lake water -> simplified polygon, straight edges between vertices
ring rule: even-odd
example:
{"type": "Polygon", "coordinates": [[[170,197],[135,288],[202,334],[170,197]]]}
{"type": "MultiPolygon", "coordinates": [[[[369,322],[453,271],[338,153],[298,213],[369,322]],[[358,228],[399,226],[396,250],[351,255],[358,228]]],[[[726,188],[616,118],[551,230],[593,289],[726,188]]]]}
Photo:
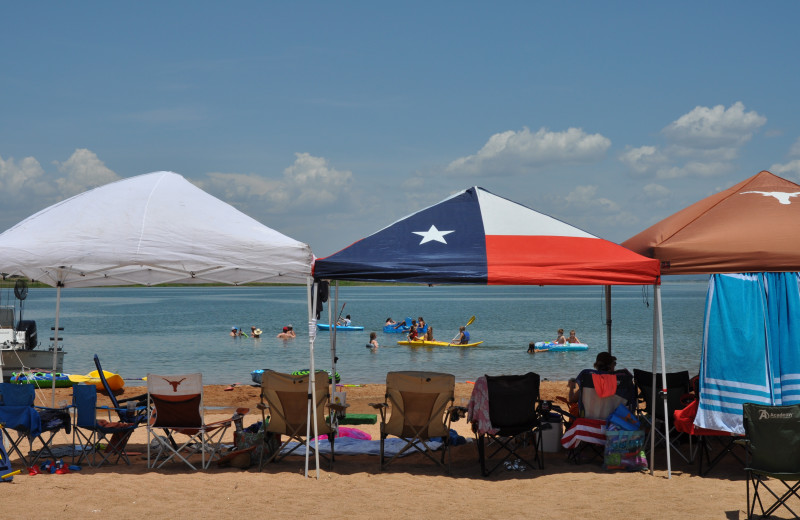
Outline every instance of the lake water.
{"type": "MultiPolygon", "coordinates": [[[[383,383],[388,370],[427,370],[453,373],[458,381],[473,380],[481,375],[536,372],[544,378],[563,380],[592,365],[597,352],[606,349],[606,320],[603,287],[473,286],[351,286],[339,288],[339,307],[346,303],[344,314],[351,314],[354,325],[364,325],[364,332],[338,332],[338,371],[344,383],[383,383]],[[477,319],[469,327],[473,340],[484,340],[481,346],[469,348],[440,347],[422,348],[396,345],[400,334],[383,334],[382,327],[387,315],[397,319],[422,315],[434,328],[436,339],[449,341],[473,314],[477,319]],[[587,352],[527,354],[528,342],[554,340],[558,328],[575,329],[580,340],[590,346],[587,352]],[[364,348],[371,331],[376,331],[381,348],[374,352],[364,348]]],[[[163,374],[201,371],[207,384],[251,383],[250,371],[261,368],[290,371],[308,368],[309,343],[305,287],[256,287],[102,288],[62,290],[60,321],[65,352],[64,373],[85,374],[94,370],[93,355],[98,354],[104,368],[130,379],[140,378],[150,372],[163,374]],[[265,331],[260,339],[228,336],[232,325],[249,331],[251,324],[265,331]],[[299,336],[288,342],[274,338],[285,324],[292,324],[299,336]]],[[[682,281],[663,283],[662,298],[668,371],[685,369],[696,375],[699,365],[706,282],[682,281]]],[[[653,287],[632,286],[612,288],[613,350],[620,367],[650,369],[652,361],[653,309],[653,287]]],[[[52,343],[56,289],[31,289],[24,303],[24,319],[36,319],[43,348],[52,343]]],[[[331,368],[330,333],[320,331],[315,342],[316,368],[331,368]]],[[[327,305],[320,322],[327,322],[327,305]]]]}

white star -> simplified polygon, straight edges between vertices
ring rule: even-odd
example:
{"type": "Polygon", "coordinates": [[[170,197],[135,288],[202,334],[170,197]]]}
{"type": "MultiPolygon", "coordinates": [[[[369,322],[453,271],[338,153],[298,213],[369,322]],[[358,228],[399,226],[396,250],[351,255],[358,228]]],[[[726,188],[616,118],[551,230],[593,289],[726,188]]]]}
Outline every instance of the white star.
{"type": "Polygon", "coordinates": [[[421,245],[427,242],[435,241],[447,244],[443,236],[454,232],[453,230],[447,231],[439,231],[433,224],[428,231],[416,232],[412,233],[417,234],[423,237],[419,245],[421,245]]]}

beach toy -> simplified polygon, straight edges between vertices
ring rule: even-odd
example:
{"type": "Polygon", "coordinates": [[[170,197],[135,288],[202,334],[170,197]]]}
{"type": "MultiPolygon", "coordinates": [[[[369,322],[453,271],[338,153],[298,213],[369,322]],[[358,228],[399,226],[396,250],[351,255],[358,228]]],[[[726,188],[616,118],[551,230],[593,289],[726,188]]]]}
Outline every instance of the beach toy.
{"type": "Polygon", "coordinates": [[[16,470],[9,473],[2,475],[0,475],[0,481],[3,482],[9,482],[13,480],[13,476],[20,474],[21,474],[21,470],[16,470]]]}

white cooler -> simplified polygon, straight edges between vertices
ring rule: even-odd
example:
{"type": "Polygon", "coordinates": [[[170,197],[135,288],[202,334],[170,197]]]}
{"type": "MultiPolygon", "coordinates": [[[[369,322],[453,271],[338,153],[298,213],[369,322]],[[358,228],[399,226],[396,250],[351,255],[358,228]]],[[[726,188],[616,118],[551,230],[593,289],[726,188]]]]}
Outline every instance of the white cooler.
{"type": "Polygon", "coordinates": [[[562,448],[561,444],[561,440],[563,432],[563,423],[560,416],[557,418],[550,418],[543,421],[543,426],[548,423],[551,427],[542,429],[542,448],[544,452],[553,453],[559,452],[562,448]]]}

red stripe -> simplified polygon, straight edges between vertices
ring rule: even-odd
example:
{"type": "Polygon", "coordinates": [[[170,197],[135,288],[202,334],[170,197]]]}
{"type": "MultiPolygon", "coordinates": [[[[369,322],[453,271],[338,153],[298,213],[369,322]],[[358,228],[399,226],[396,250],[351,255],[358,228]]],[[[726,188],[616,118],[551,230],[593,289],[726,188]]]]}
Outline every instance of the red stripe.
{"type": "Polygon", "coordinates": [[[659,261],[639,255],[617,244],[598,238],[544,236],[486,235],[486,244],[488,284],[507,285],[639,285],[658,283],[660,270],[659,261]]]}

